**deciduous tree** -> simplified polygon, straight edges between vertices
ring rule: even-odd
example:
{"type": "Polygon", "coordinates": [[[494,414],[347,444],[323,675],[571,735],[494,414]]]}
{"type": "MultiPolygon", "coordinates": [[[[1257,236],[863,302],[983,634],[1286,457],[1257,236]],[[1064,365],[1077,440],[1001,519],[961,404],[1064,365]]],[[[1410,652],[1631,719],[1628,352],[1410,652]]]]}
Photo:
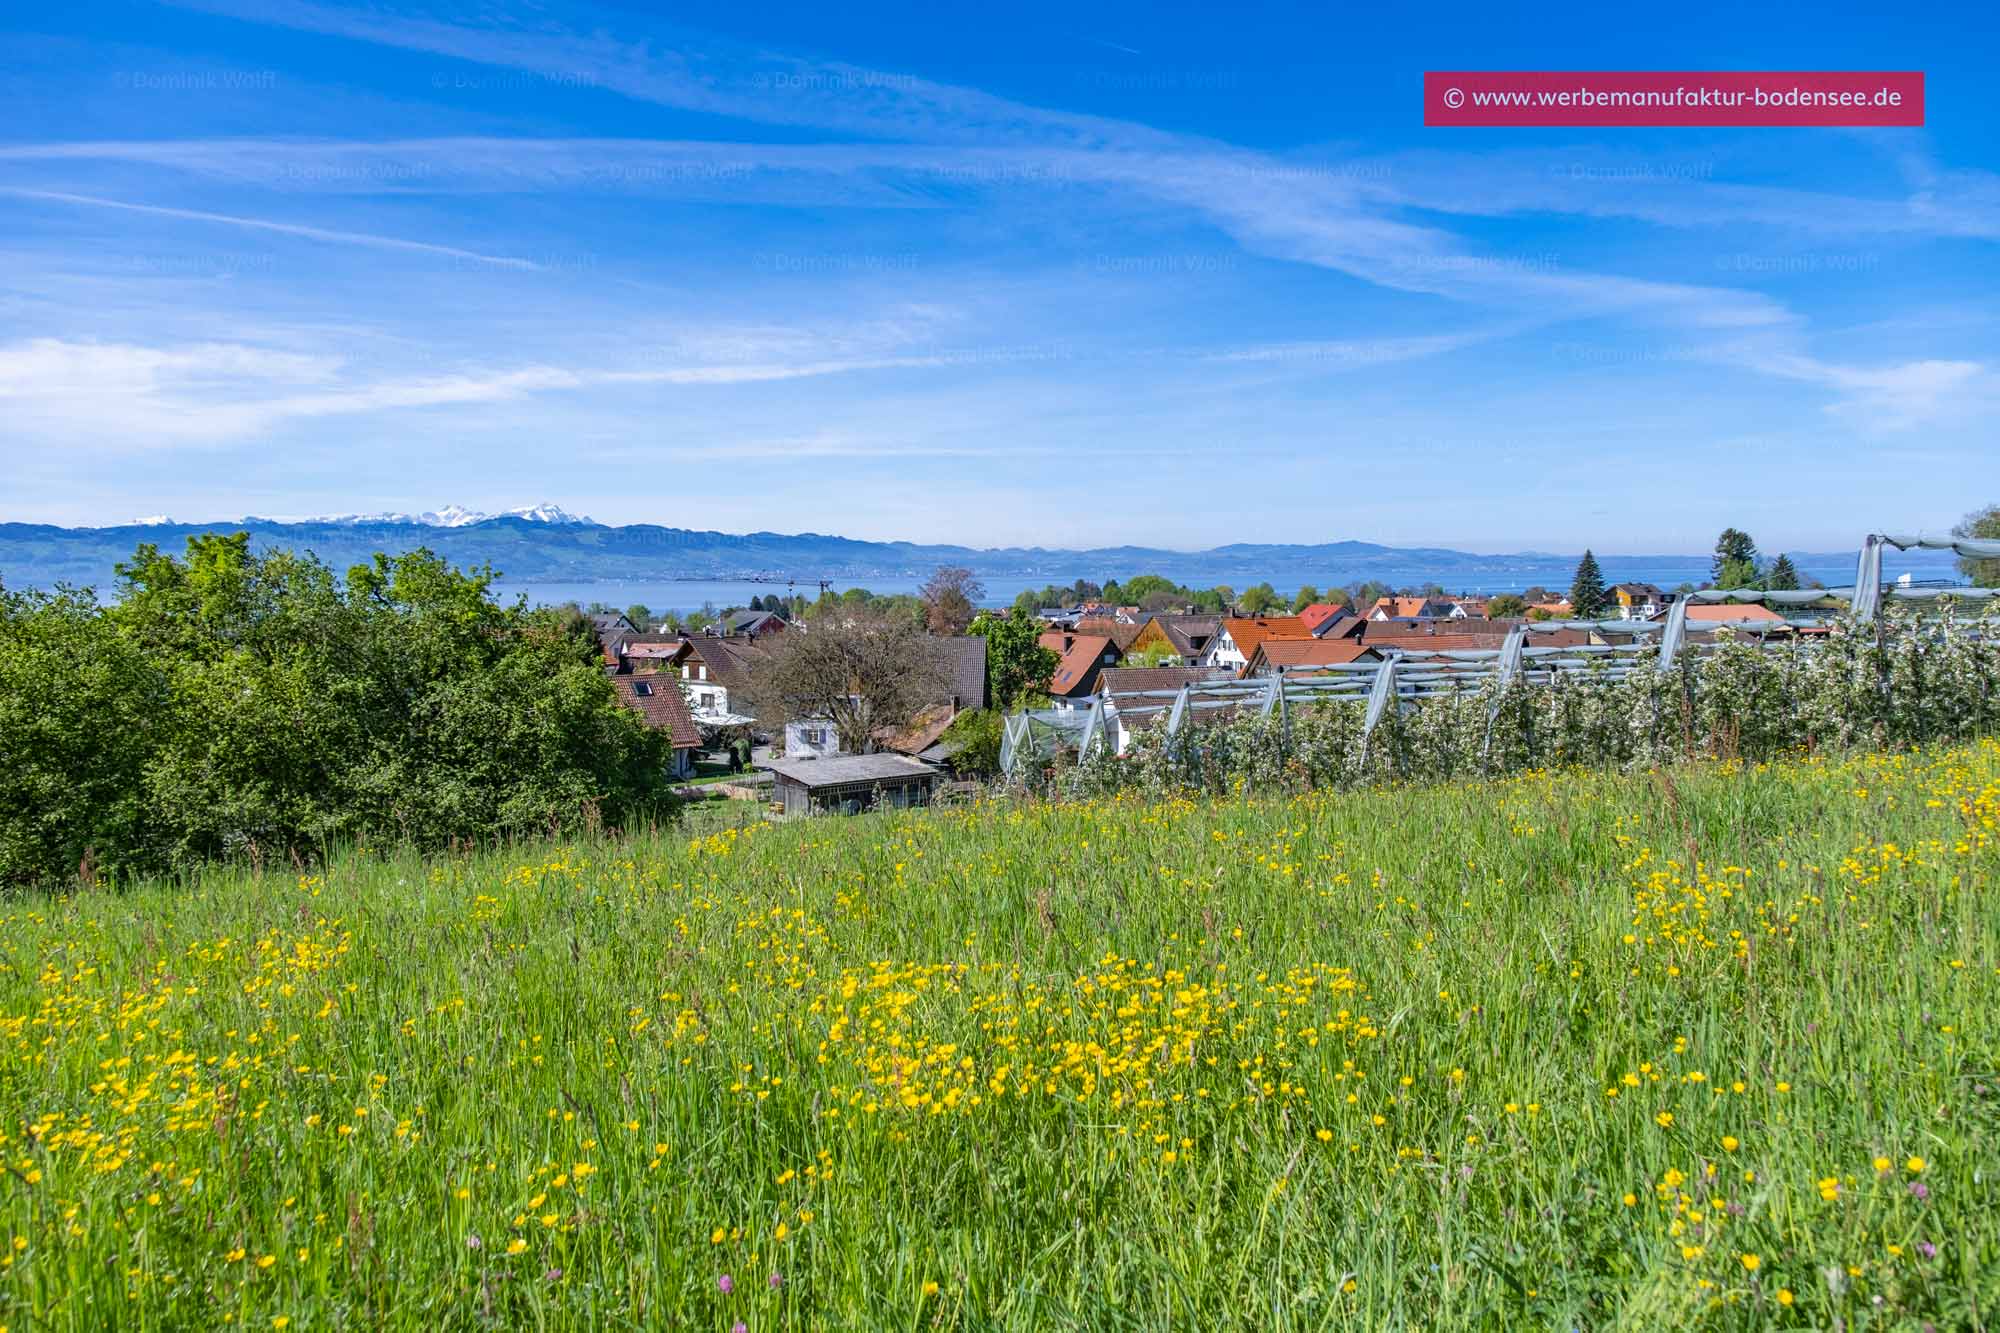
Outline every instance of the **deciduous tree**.
{"type": "Polygon", "coordinates": [[[1060,656],[1038,642],[1041,626],[1034,618],[1017,606],[1006,616],[987,614],[976,617],[969,631],[986,638],[989,696],[994,707],[1003,711],[1017,707],[1033,695],[1045,693],[1060,656]]]}
{"type": "Polygon", "coordinates": [[[1238,600],[1239,607],[1246,613],[1253,616],[1265,615],[1283,604],[1271,583],[1263,582],[1246,589],[1238,600]]]}
{"type": "Polygon", "coordinates": [[[946,698],[950,692],[948,667],[941,646],[904,617],[860,609],[822,618],[809,632],[778,635],[766,659],[753,670],[748,693],[766,722],[825,721],[834,726],[846,754],[857,755],[872,752],[878,732],[906,728],[921,710],[946,698]]]}
{"type": "Polygon", "coordinates": [[[978,603],[985,597],[985,587],[968,568],[940,567],[923,586],[919,595],[924,606],[927,627],[932,634],[949,636],[962,634],[975,616],[978,603]]]}
{"type": "Polygon", "coordinates": [[[120,600],[107,608],[82,595],[7,598],[0,616],[0,881],[50,881],[88,862],[111,873],[169,870],[224,856],[307,858],[343,838],[433,846],[501,833],[545,834],[665,809],[666,741],[616,700],[580,612],[497,605],[490,596],[491,571],[459,571],[425,550],[354,567],[343,582],[313,556],[252,550],[241,534],[193,536],[182,558],[143,545],[121,569],[120,600]]]}
{"type": "MultiPolygon", "coordinates": [[[[1953,528],[1954,536],[1966,539],[2000,540],[2000,504],[1994,504],[1969,514],[1953,528]]],[[[1960,572],[1977,586],[2000,587],[2000,557],[1986,556],[1961,556],[1957,562],[1960,572]]]]}

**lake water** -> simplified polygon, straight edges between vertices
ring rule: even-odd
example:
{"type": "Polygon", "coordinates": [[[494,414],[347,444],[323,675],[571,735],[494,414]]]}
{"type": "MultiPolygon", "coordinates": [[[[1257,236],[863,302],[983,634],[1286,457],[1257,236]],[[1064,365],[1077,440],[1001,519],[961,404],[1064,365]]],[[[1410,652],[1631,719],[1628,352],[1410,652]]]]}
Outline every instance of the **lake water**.
{"type": "MultiPolygon", "coordinates": [[[[1516,592],[1535,584],[1560,592],[1569,586],[1572,564],[1564,557],[1488,557],[1478,569],[1425,568],[1418,564],[1389,569],[1372,568],[1363,574],[1253,568],[1189,558],[1185,564],[1156,571],[1193,588],[1227,584],[1239,590],[1267,580],[1288,600],[1305,581],[1323,588],[1370,578],[1400,586],[1436,581],[1455,593],[1516,592]]],[[[684,614],[708,606],[718,609],[744,606],[754,597],[795,592],[813,600],[820,593],[817,583],[787,584],[783,581],[663,578],[593,582],[502,582],[495,586],[502,595],[525,594],[532,604],[601,603],[622,609],[640,603],[654,612],[684,614]]],[[[1670,590],[1684,582],[1701,583],[1709,574],[1706,556],[1606,557],[1601,560],[1606,582],[1648,582],[1670,590]]],[[[1022,591],[1085,577],[1098,581],[1114,571],[1053,571],[1033,577],[984,577],[987,606],[1005,607],[1022,591]]],[[[1947,553],[1885,551],[1884,574],[1890,580],[1905,572],[1922,579],[1950,577],[1953,558],[1947,553]]],[[[1852,582],[1856,558],[1849,553],[1794,556],[1802,576],[1835,587],[1852,582]]],[[[913,575],[835,579],[834,591],[861,586],[876,594],[915,593],[923,578],[913,575]]],[[[1124,578],[1146,571],[1115,571],[1124,578]]]]}
{"type": "MultiPolygon", "coordinates": [[[[715,609],[746,606],[753,597],[799,594],[813,601],[821,591],[816,583],[788,585],[784,582],[666,579],[653,581],[624,581],[549,583],[501,581],[495,591],[504,598],[524,593],[532,604],[557,605],[572,601],[583,607],[595,602],[623,609],[638,603],[657,613],[685,614],[709,606],[715,609]]],[[[1008,606],[1023,589],[1046,587],[1049,579],[995,579],[984,580],[987,587],[986,606],[1008,606]]],[[[836,581],[835,593],[857,585],[879,595],[917,592],[922,579],[858,578],[851,581],[836,581]]]]}

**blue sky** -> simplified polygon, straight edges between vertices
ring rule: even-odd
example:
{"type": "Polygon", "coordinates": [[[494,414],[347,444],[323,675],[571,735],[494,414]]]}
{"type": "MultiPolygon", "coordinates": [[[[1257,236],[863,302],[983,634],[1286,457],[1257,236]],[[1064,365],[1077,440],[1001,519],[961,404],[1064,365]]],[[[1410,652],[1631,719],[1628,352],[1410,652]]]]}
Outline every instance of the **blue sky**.
{"type": "Polygon", "coordinates": [[[1615,12],[1582,7],[1067,6],[339,5],[257,0],[115,3],[11,9],[0,35],[0,518],[73,523],[554,502],[602,520],[999,545],[1368,540],[1489,550],[1701,551],[1731,522],[1771,549],[1846,549],[1864,530],[1940,528],[2000,492],[2000,185],[1991,6],[1615,12]],[[1442,130],[1420,125],[1424,69],[1923,69],[1929,121],[1921,130],[1442,130]]]}

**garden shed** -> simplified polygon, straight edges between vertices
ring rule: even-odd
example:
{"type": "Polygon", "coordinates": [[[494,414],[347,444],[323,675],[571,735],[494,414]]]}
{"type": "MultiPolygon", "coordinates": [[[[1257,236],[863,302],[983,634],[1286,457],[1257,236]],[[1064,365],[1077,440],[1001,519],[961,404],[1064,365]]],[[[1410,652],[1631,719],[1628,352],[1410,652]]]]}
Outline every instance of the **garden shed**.
{"type": "Polygon", "coordinates": [[[776,794],[787,816],[814,813],[855,814],[873,808],[902,808],[927,805],[940,778],[940,771],[925,762],[899,754],[878,754],[778,760],[769,765],[775,776],[776,794]]]}

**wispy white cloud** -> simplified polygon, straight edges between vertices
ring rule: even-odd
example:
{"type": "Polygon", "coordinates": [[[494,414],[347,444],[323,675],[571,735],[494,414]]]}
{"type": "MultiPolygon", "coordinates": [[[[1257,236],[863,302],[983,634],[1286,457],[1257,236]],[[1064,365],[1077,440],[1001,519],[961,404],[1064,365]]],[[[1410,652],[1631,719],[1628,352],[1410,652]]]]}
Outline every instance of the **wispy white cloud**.
{"type": "Polygon", "coordinates": [[[226,342],[161,346],[38,338],[0,345],[0,401],[23,436],[53,431],[109,452],[194,443],[226,443],[262,434],[299,419],[508,402],[541,395],[650,386],[685,387],[749,385],[877,371],[923,369],[949,363],[938,356],[886,356],[789,361],[681,363],[615,369],[539,364],[510,367],[477,367],[421,377],[367,373],[333,360],[226,342]]]}
{"type": "Polygon", "coordinates": [[[723,190],[736,202],[762,201],[774,184],[809,179],[825,182],[824,201],[879,205],[887,196],[922,203],[909,189],[943,181],[965,191],[1111,189],[1142,195],[1211,221],[1246,249],[1269,257],[1334,269],[1386,288],[1581,319],[1612,313],[1698,327],[1782,324],[1791,316],[1770,298],[1729,286],[1667,283],[1560,266],[1548,257],[1484,253],[1445,230],[1397,218],[1384,206],[1367,202],[1356,178],[1336,171],[1302,168],[1268,156],[1189,141],[1170,153],[868,144],[784,145],[613,140],[510,140],[470,138],[334,144],[231,140],[166,145],[133,142],[0,148],[0,157],[49,154],[144,162],[270,186],[372,191],[382,181],[404,189],[550,189],[723,190]]]}
{"type": "Polygon", "coordinates": [[[886,140],[1139,149],[1184,147],[1191,140],[1127,121],[1044,109],[971,89],[836,61],[812,60],[656,24],[643,40],[622,40],[610,34],[630,16],[607,12],[590,32],[576,31],[538,12],[438,16],[416,7],[400,13],[379,9],[338,8],[302,0],[183,0],[186,7],[535,74],[652,103],[762,123],[810,127],[886,140]]]}
{"type": "MultiPolygon", "coordinates": [[[[1947,410],[1991,376],[1981,363],[1923,357],[1863,370],[1811,354],[1807,322],[1778,299],[1730,282],[1675,282],[1572,266],[1546,256],[1491,254],[1440,224],[1435,215],[1627,216],[1685,228],[1738,222],[1974,236],[1990,234],[1995,190],[1984,175],[1912,167],[1910,195],[1869,200],[1713,182],[1669,164],[1652,181],[1595,158],[1501,158],[1496,165],[1450,155],[1310,163],[1123,121],[1052,110],[900,74],[793,57],[673,31],[631,41],[612,36],[630,17],[569,29],[539,11],[525,19],[239,0],[199,0],[198,7],[270,23],[558,78],[663,106],[868,140],[861,143],[783,144],[461,138],[362,144],[247,140],[81,145],[17,145],[0,153],[15,164],[110,157],[276,189],[329,191],[644,190],[751,199],[802,189],[837,202],[929,204],[948,191],[1060,189],[1146,199],[1216,229],[1248,252],[1348,275],[1382,289],[1439,297],[1517,321],[1610,320],[1713,340],[1717,364],[1827,391],[1841,414],[1892,428],[1947,410]]],[[[920,356],[843,350],[833,357],[805,353],[766,363],[684,364],[658,370],[590,371],[583,383],[608,386],[607,375],[654,376],[659,384],[716,383],[933,363],[920,356]]],[[[1455,330],[1426,338],[1310,340],[1238,354],[1245,361],[1379,365],[1452,350],[1466,338],[1455,330]]],[[[541,370],[374,386],[384,405],[461,400],[451,394],[541,392],[578,386],[559,382],[511,385],[507,375],[584,374],[541,370]]],[[[292,415],[311,415],[318,400],[370,401],[369,392],[295,396],[292,415]]],[[[161,209],[215,222],[227,217],[161,209]]]]}
{"type": "Polygon", "coordinates": [[[1358,193],[1374,205],[1486,218],[1532,215],[1636,220],[1679,229],[1712,230],[1740,224],[1811,237],[2000,239],[2000,178],[1989,172],[1940,170],[1921,157],[1904,156],[1901,188],[1892,176],[1872,192],[1819,190],[1746,183],[1727,178],[1724,164],[1694,152],[1627,154],[1591,145],[1564,149],[1504,150],[1479,153],[1426,150],[1369,157],[1342,164],[1358,193]]]}
{"type": "Polygon", "coordinates": [[[1216,352],[1208,359],[1224,362],[1255,362],[1307,367],[1317,370],[1361,369],[1441,355],[1496,336],[1493,332],[1393,338],[1326,340],[1263,344],[1216,352]]]}
{"type": "Polygon", "coordinates": [[[460,248],[381,235],[198,210],[145,204],[57,191],[18,187],[0,187],[0,195],[76,206],[108,209],[291,236],[315,241],[423,254],[508,268],[532,270],[541,266],[526,259],[485,254],[460,248]]]}
{"type": "Polygon", "coordinates": [[[1778,354],[1759,354],[1758,365],[1764,372],[1828,387],[1840,395],[1827,411],[1872,431],[1906,430],[1966,416],[1973,411],[1991,411],[2000,399],[2000,386],[1990,368],[1975,361],[1927,359],[1873,367],[1835,364],[1806,357],[1778,354]]]}
{"type": "MultiPolygon", "coordinates": [[[[1197,136],[1169,133],[1131,122],[1057,111],[895,73],[780,55],[674,31],[653,42],[620,42],[601,28],[585,36],[538,15],[532,25],[497,17],[439,19],[429,12],[350,11],[297,0],[251,5],[234,0],[194,0],[194,6],[243,18],[580,81],[641,100],[761,123],[792,125],[920,145],[972,145],[1016,150],[1015,170],[1032,164],[1048,181],[1127,188],[1207,216],[1244,246],[1269,256],[1331,268],[1383,286],[1479,302],[1562,304],[1582,316],[1616,313],[1706,326],[1780,323],[1788,316],[1767,299],[1726,288],[1667,284],[1580,271],[1552,272],[1464,264],[1477,255],[1448,232],[1386,216],[1356,179],[1197,136]]],[[[848,172],[884,161],[842,145],[819,152],[783,149],[785,163],[848,172]]],[[[741,164],[761,161],[761,150],[738,144],[730,150],[741,164]]]]}

